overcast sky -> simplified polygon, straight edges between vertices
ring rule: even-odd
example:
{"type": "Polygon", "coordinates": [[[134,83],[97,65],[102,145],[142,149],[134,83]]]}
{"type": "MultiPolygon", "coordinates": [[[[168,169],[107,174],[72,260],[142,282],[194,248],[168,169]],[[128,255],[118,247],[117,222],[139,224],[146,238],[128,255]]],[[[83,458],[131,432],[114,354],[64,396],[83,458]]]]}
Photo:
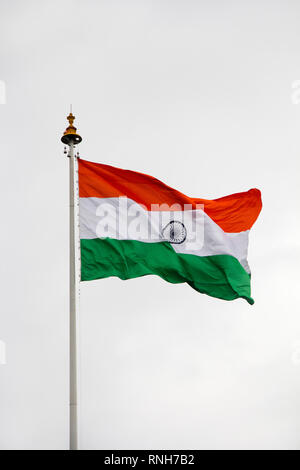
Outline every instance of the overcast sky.
{"type": "Polygon", "coordinates": [[[81,284],[80,339],[80,446],[84,449],[237,449],[241,448],[300,449],[300,326],[299,291],[300,219],[299,215],[300,109],[296,81],[300,79],[300,3],[296,0],[209,1],[175,0],[105,1],[93,0],[1,1],[0,21],[0,84],[6,88],[6,103],[0,104],[1,288],[0,339],[6,343],[7,365],[0,365],[0,449],[63,449],[68,447],[68,166],[60,140],[72,102],[78,130],[84,139],[79,149],[82,158],[151,174],[192,197],[214,198],[256,187],[261,188],[264,208],[250,235],[249,263],[252,271],[253,307],[241,299],[228,302],[201,295],[186,285],[171,285],[154,275],[125,282],[115,278],[81,284]]]}

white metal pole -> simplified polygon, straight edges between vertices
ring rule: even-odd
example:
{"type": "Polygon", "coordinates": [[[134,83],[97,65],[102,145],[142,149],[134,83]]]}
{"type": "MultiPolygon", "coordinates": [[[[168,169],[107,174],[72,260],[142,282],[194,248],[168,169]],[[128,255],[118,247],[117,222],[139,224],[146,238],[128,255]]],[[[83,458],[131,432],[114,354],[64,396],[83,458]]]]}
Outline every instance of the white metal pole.
{"type": "Polygon", "coordinates": [[[70,382],[69,417],[70,450],[78,450],[78,395],[79,391],[78,386],[79,382],[78,377],[78,357],[77,359],[79,341],[78,340],[79,299],[80,279],[80,248],[79,235],[78,184],[77,157],[74,152],[74,146],[82,141],[82,139],[73,123],[75,118],[71,111],[67,117],[69,124],[60,140],[70,148],[68,154],[69,160],[69,195],[70,253],[70,311],[69,324],[70,332],[69,345],[70,349],[69,352],[70,382]]]}
{"type": "Polygon", "coordinates": [[[77,273],[77,236],[76,238],[77,230],[77,215],[76,204],[77,200],[75,175],[76,165],[76,158],[74,155],[74,145],[72,141],[69,145],[69,156],[70,184],[70,450],[78,450],[78,410],[77,406],[78,390],[78,381],[77,366],[78,326],[77,322],[78,308],[78,299],[79,279],[77,273]]]}

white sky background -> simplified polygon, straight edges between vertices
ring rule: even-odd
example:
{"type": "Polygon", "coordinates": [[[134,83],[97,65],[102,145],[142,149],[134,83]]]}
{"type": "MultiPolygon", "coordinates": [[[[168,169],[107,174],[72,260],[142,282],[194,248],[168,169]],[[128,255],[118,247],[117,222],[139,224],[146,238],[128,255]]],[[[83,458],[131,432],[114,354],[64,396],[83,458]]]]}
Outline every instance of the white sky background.
{"type": "Polygon", "coordinates": [[[80,444],[83,449],[181,449],[237,449],[241,448],[300,449],[300,391],[299,232],[300,106],[292,102],[292,83],[300,77],[300,3],[296,1],[166,1],[62,1],[1,1],[0,25],[0,79],[6,83],[6,104],[0,104],[1,286],[0,340],[6,343],[7,365],[0,365],[0,449],[62,449],[68,447],[68,165],[60,138],[67,124],[65,117],[72,101],[78,129],[83,138],[80,151],[82,158],[149,173],[190,196],[214,198],[255,187],[262,189],[264,208],[250,236],[249,262],[252,269],[254,307],[241,300],[225,302],[199,294],[186,285],[170,285],[154,275],[124,282],[116,278],[85,283],[81,285],[80,356],[81,389],[80,444]]]}

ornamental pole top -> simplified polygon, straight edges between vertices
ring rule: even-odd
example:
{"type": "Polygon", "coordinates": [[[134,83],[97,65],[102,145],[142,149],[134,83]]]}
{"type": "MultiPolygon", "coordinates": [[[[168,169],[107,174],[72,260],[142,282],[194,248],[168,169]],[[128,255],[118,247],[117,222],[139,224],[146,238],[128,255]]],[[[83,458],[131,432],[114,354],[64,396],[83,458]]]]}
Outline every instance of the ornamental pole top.
{"type": "Polygon", "coordinates": [[[67,145],[76,144],[80,143],[82,140],[81,136],[77,133],[77,128],[73,125],[75,118],[71,111],[67,117],[68,122],[69,120],[69,125],[66,129],[61,139],[62,142],[67,145]]]}

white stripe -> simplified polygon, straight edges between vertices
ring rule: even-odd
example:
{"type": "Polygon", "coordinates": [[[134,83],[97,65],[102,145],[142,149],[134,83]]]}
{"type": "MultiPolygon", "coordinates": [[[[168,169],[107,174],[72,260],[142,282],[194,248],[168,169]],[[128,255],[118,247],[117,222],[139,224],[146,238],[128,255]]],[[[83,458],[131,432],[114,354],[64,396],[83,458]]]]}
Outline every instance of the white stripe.
{"type": "Polygon", "coordinates": [[[228,254],[237,258],[241,263],[247,272],[250,272],[247,261],[248,241],[249,230],[238,233],[226,233],[202,210],[166,211],[149,211],[134,201],[125,197],[117,198],[92,198],[80,198],[80,239],[86,239],[103,238],[107,237],[122,240],[137,240],[149,243],[167,241],[171,226],[176,228],[179,242],[184,239],[183,243],[171,243],[176,252],[201,256],[207,256],[223,254],[228,254]],[[185,240],[183,230],[186,235],[185,240]]]}

